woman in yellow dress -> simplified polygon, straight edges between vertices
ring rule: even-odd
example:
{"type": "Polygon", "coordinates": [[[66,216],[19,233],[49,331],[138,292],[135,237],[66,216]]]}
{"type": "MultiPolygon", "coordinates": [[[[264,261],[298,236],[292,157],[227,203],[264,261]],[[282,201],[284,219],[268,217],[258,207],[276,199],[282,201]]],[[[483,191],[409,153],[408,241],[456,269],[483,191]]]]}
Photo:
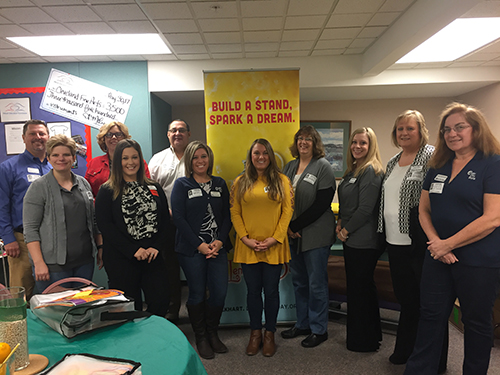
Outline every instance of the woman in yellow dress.
{"type": "Polygon", "coordinates": [[[247,287],[247,304],[250,318],[251,336],[246,351],[246,355],[256,355],[263,343],[262,353],[265,357],[273,356],[276,350],[274,338],[279,307],[279,282],[283,264],[291,260],[287,234],[287,229],[293,213],[293,189],[288,178],[280,172],[273,150],[269,142],[264,139],[256,139],[252,144],[247,155],[245,172],[235,180],[231,192],[231,218],[237,234],[234,257],[234,262],[242,264],[242,268],[247,287]],[[262,324],[262,310],[265,314],[265,325],[262,324]],[[264,290],[264,303],[261,297],[264,290]],[[266,329],[262,336],[262,328],[266,329]]]}

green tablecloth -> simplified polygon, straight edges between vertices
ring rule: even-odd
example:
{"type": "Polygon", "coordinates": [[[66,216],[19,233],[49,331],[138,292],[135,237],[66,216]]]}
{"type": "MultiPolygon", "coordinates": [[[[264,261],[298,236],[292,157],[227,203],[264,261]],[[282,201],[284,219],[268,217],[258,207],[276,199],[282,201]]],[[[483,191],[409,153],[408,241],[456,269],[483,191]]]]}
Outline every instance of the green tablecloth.
{"type": "Polygon", "coordinates": [[[165,319],[155,316],[133,322],[103,328],[68,339],[60,335],[49,327],[28,310],[28,337],[29,353],[45,355],[49,360],[49,366],[53,365],[68,353],[87,353],[109,357],[115,357],[133,360],[142,363],[142,371],[143,375],[176,374],[196,375],[207,374],[200,359],[182,332],[174,325],[165,319]]]}

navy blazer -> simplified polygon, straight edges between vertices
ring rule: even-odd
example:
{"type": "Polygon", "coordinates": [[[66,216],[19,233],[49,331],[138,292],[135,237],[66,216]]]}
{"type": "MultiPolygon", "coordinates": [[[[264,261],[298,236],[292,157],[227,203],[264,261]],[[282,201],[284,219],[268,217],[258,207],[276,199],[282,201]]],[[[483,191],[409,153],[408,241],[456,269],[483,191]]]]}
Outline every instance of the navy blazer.
{"type": "Polygon", "coordinates": [[[174,185],[171,196],[172,214],[174,222],[177,228],[176,243],[175,251],[190,256],[194,255],[197,251],[198,246],[204,242],[199,238],[199,234],[207,208],[209,202],[213,211],[218,228],[219,235],[217,239],[223,242],[223,248],[230,249],[228,235],[231,228],[231,223],[229,203],[229,192],[226,183],[221,177],[212,176],[212,186],[210,194],[206,193],[195,180],[192,176],[177,179],[174,185]]]}

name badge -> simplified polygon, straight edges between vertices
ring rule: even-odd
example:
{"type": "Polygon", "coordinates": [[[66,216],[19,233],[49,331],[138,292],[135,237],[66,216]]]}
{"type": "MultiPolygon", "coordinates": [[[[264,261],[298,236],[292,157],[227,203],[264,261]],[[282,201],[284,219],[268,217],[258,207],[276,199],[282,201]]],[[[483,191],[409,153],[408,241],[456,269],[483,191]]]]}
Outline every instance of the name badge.
{"type": "Polygon", "coordinates": [[[304,177],[304,179],[303,180],[313,185],[314,185],[317,179],[317,177],[309,173],[304,177]]]}
{"type": "Polygon", "coordinates": [[[212,197],[221,197],[221,193],[217,191],[211,191],[210,194],[212,197]]]}
{"type": "Polygon", "coordinates": [[[148,185],[148,189],[149,189],[153,196],[159,197],[159,194],[157,190],[156,186],[152,185],[148,185]]]}
{"type": "Polygon", "coordinates": [[[444,186],[444,183],[440,182],[436,183],[432,183],[429,190],[429,193],[441,194],[443,190],[444,186]]]}
{"type": "Polygon", "coordinates": [[[349,182],[350,183],[352,184],[356,182],[357,178],[354,178],[354,177],[350,179],[349,182]]]}
{"type": "Polygon", "coordinates": [[[196,188],[188,191],[188,198],[190,199],[203,196],[202,195],[202,190],[200,188],[196,188]]]}
{"type": "Polygon", "coordinates": [[[410,169],[411,172],[418,171],[422,171],[423,167],[424,166],[411,166],[410,169]]]}
{"type": "Polygon", "coordinates": [[[91,191],[86,191],[86,194],[89,200],[93,200],[93,195],[91,191]]]}
{"type": "Polygon", "coordinates": [[[28,182],[30,182],[30,183],[41,177],[38,173],[38,175],[28,174],[27,177],[28,182]]]}
{"type": "Polygon", "coordinates": [[[30,167],[28,167],[27,170],[28,173],[33,173],[38,174],[40,173],[39,169],[30,167]]]}
{"type": "Polygon", "coordinates": [[[409,181],[422,181],[424,176],[422,171],[411,171],[411,173],[409,177],[408,178],[409,181]]]}
{"type": "Polygon", "coordinates": [[[445,180],[449,177],[448,176],[440,174],[439,174],[435,176],[434,180],[441,182],[447,181],[445,180]]]}

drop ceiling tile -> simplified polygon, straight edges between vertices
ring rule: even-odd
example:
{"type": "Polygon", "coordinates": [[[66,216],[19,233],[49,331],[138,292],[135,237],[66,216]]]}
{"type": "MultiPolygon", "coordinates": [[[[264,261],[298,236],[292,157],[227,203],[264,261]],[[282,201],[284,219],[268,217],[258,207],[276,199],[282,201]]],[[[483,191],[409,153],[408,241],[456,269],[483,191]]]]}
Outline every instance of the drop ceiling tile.
{"type": "Polygon", "coordinates": [[[361,27],[365,26],[372,16],[371,14],[365,13],[361,13],[359,14],[333,14],[328,22],[326,27],[330,28],[353,27],[361,27]]]}
{"type": "Polygon", "coordinates": [[[88,62],[101,62],[106,61],[104,62],[109,62],[113,61],[110,57],[106,56],[77,56],[77,58],[79,61],[88,62]]]}
{"type": "Polygon", "coordinates": [[[181,60],[206,60],[210,59],[210,55],[206,54],[179,54],[178,57],[181,60]]]}
{"type": "Polygon", "coordinates": [[[0,49],[10,49],[17,48],[17,45],[8,41],[9,40],[4,40],[0,39],[0,49]]]}
{"type": "Polygon", "coordinates": [[[149,61],[154,61],[173,60],[177,60],[176,56],[172,54],[158,54],[156,55],[143,55],[143,57],[149,61]]]}
{"type": "Polygon", "coordinates": [[[164,33],[174,33],[178,32],[181,33],[198,32],[198,28],[196,24],[193,20],[157,20],[154,22],[158,28],[164,33]]]}
{"type": "Polygon", "coordinates": [[[23,28],[20,27],[16,25],[0,25],[0,37],[8,37],[27,36],[31,36],[31,33],[23,28]]]}
{"type": "Polygon", "coordinates": [[[275,52],[246,52],[245,55],[246,58],[272,58],[277,56],[277,53],[275,52]]]}
{"type": "Polygon", "coordinates": [[[481,48],[481,52],[488,53],[500,53],[500,39],[497,39],[497,40],[493,42],[488,46],[482,49],[481,48]]]}
{"type": "Polygon", "coordinates": [[[237,53],[242,51],[241,44],[210,44],[209,43],[208,48],[211,53],[237,53]]]}
{"type": "Polygon", "coordinates": [[[493,61],[489,61],[482,64],[481,66],[500,66],[500,60],[495,60],[493,61]]]}
{"type": "Polygon", "coordinates": [[[40,6],[61,5],[81,5],[85,4],[83,0],[30,0],[34,3],[40,6]]]}
{"type": "Polygon", "coordinates": [[[279,31],[253,31],[247,32],[245,31],[243,35],[244,37],[244,41],[247,42],[279,42],[281,38],[281,32],[279,31]]]}
{"type": "Polygon", "coordinates": [[[380,36],[387,28],[388,27],[366,27],[359,33],[358,37],[361,38],[376,38],[380,36]]]}
{"type": "Polygon", "coordinates": [[[0,52],[1,56],[5,58],[9,58],[28,57],[36,57],[37,55],[33,53],[29,52],[25,50],[16,48],[17,49],[2,49],[0,52]]]}
{"type": "Polygon", "coordinates": [[[177,54],[193,54],[202,53],[206,54],[208,52],[207,51],[204,45],[174,45],[176,46],[172,46],[172,50],[177,54]]]}
{"type": "Polygon", "coordinates": [[[3,17],[0,16],[0,24],[11,24],[12,22],[3,17]]]}
{"type": "Polygon", "coordinates": [[[127,21],[109,22],[110,26],[119,33],[129,34],[132,33],[157,33],[157,31],[151,22],[147,20],[141,21],[127,21]]]}
{"type": "Polygon", "coordinates": [[[243,58],[243,54],[241,53],[223,53],[221,54],[215,53],[211,55],[215,59],[239,59],[243,58]]]}
{"type": "Polygon", "coordinates": [[[315,40],[319,37],[320,29],[316,29],[314,30],[285,30],[283,34],[282,39],[284,41],[308,41],[315,40]]]}
{"type": "Polygon", "coordinates": [[[54,23],[50,24],[27,24],[22,26],[33,34],[38,36],[61,35],[72,35],[75,33],[63,25],[58,23],[54,23]]]}
{"type": "Polygon", "coordinates": [[[42,10],[36,7],[26,7],[24,8],[0,8],[0,15],[15,23],[21,24],[24,23],[49,23],[57,21],[42,10]]]}
{"type": "MultiPolygon", "coordinates": [[[[87,3],[91,3],[92,5],[103,4],[117,4],[132,3],[136,3],[136,1],[134,0],[89,0],[82,0],[87,3]]],[[[59,1],[66,1],[64,0],[56,0],[59,1]]]]}
{"type": "Polygon", "coordinates": [[[339,39],[335,40],[322,40],[318,41],[315,47],[315,49],[334,49],[347,48],[350,44],[352,40],[353,39],[339,39]]]}
{"type": "Polygon", "coordinates": [[[320,40],[334,39],[352,39],[358,36],[359,32],[363,29],[360,27],[355,27],[351,28],[344,28],[324,29],[324,30],[320,38],[320,40]]]}
{"type": "Polygon", "coordinates": [[[145,59],[140,55],[112,55],[114,56],[109,56],[112,60],[113,61],[144,61],[145,59]]]}
{"type": "Polygon", "coordinates": [[[355,13],[370,12],[374,13],[377,12],[385,0],[339,0],[334,12],[336,14],[345,13],[349,14],[350,13],[355,13]]]}
{"type": "Polygon", "coordinates": [[[111,34],[116,33],[109,25],[104,22],[75,22],[73,23],[65,23],[65,26],[75,33],[78,34],[111,34]]]}
{"type": "Polygon", "coordinates": [[[236,2],[190,2],[191,5],[194,11],[196,17],[200,19],[207,18],[228,18],[237,17],[238,15],[237,7],[236,2]]]}
{"type": "Polygon", "coordinates": [[[230,32],[226,33],[222,32],[218,32],[216,33],[204,33],[205,40],[210,44],[217,44],[236,43],[240,43],[241,41],[240,33],[238,32],[230,32]]]}
{"type": "Polygon", "coordinates": [[[364,53],[365,49],[363,48],[348,48],[344,53],[344,55],[351,55],[360,54],[364,53]]]}
{"type": "Polygon", "coordinates": [[[155,20],[170,19],[188,19],[192,18],[191,11],[186,3],[158,3],[160,4],[152,3],[142,3],[143,6],[149,16],[150,17],[155,20]]]}
{"type": "Polygon", "coordinates": [[[292,16],[286,17],[285,29],[310,29],[321,28],[325,22],[326,18],[326,14],[321,16],[292,16]]]}
{"type": "Polygon", "coordinates": [[[101,18],[93,11],[87,6],[49,6],[44,8],[44,10],[57,20],[61,22],[86,22],[101,21],[101,18]]]}
{"type": "Polygon", "coordinates": [[[260,52],[277,51],[279,47],[279,43],[245,43],[244,48],[246,52],[260,52]]]}
{"type": "Polygon", "coordinates": [[[459,59],[457,61],[469,62],[476,61],[484,61],[482,62],[493,60],[497,57],[498,57],[498,53],[490,53],[482,51],[480,51],[475,53],[469,54],[469,55],[459,59]]]}
{"type": "Polygon", "coordinates": [[[388,26],[392,24],[397,18],[401,13],[397,12],[387,12],[385,13],[376,13],[367,24],[369,26],[388,26]]]}
{"type": "Polygon", "coordinates": [[[32,57],[24,58],[20,57],[18,58],[11,58],[11,63],[44,63],[48,62],[44,59],[39,57],[32,57]]]}
{"type": "Polygon", "coordinates": [[[45,59],[45,60],[52,63],[67,62],[79,62],[78,58],[77,57],[69,56],[47,56],[43,58],[45,59]]]}
{"type": "Polygon", "coordinates": [[[470,10],[463,15],[462,17],[468,18],[473,17],[500,17],[500,1],[482,1],[470,10]]]}
{"type": "Polygon", "coordinates": [[[177,34],[173,33],[171,34],[164,34],[169,43],[182,45],[183,44],[203,44],[203,41],[199,33],[179,33],[177,34]]]}
{"type": "Polygon", "coordinates": [[[278,55],[280,57],[298,57],[309,56],[309,51],[280,51],[278,55]]]}
{"type": "Polygon", "coordinates": [[[443,68],[451,64],[453,62],[429,62],[427,63],[419,63],[416,68],[421,69],[427,69],[432,68],[430,69],[439,68],[443,68]]]}
{"type": "Polygon", "coordinates": [[[98,14],[106,20],[111,21],[122,21],[143,20],[147,19],[140,7],[136,4],[122,4],[120,5],[96,5],[93,7],[98,14]]]}
{"type": "Polygon", "coordinates": [[[365,48],[372,44],[376,39],[374,38],[356,38],[349,46],[349,48],[365,48]]]}
{"type": "Polygon", "coordinates": [[[414,0],[386,0],[382,7],[381,6],[380,11],[385,12],[400,12],[404,11],[409,7],[416,1],[414,0]]]}
{"type": "Polygon", "coordinates": [[[257,18],[243,18],[242,21],[243,26],[243,30],[248,31],[274,30],[281,30],[283,22],[283,18],[279,17],[259,17],[257,18]]]}
{"type": "Polygon", "coordinates": [[[260,0],[256,1],[241,1],[241,13],[243,17],[256,17],[267,16],[271,17],[274,16],[281,17],[285,13],[286,9],[287,2],[284,0],[275,0],[271,1],[265,0],[260,0]]]}
{"type": "Polygon", "coordinates": [[[211,32],[222,31],[226,32],[235,31],[239,31],[240,29],[239,22],[237,18],[231,18],[227,19],[203,19],[197,20],[203,32],[211,32]]]}
{"type": "Polygon", "coordinates": [[[474,67],[482,65],[485,62],[483,61],[470,61],[468,62],[464,61],[460,61],[458,62],[454,62],[446,67],[453,68],[474,67]]]}
{"type": "Polygon", "coordinates": [[[388,69],[393,70],[399,70],[412,69],[417,67],[418,65],[418,63],[404,63],[400,64],[395,64],[391,65],[388,69]]]}
{"type": "Polygon", "coordinates": [[[311,55],[314,56],[322,56],[337,55],[341,55],[344,53],[345,49],[346,48],[341,48],[339,49],[318,50],[314,50],[311,55]]]}
{"type": "Polygon", "coordinates": [[[313,41],[302,41],[300,42],[282,42],[280,45],[280,51],[292,51],[309,50],[313,47],[314,43],[313,41]]]}
{"type": "Polygon", "coordinates": [[[300,0],[290,0],[288,10],[288,15],[299,15],[297,16],[306,15],[315,15],[328,14],[330,11],[334,2],[330,0],[306,0],[308,1],[300,0]]]}
{"type": "Polygon", "coordinates": [[[28,0],[0,0],[0,7],[4,8],[5,7],[12,7],[33,6],[33,4],[28,0]]]}

